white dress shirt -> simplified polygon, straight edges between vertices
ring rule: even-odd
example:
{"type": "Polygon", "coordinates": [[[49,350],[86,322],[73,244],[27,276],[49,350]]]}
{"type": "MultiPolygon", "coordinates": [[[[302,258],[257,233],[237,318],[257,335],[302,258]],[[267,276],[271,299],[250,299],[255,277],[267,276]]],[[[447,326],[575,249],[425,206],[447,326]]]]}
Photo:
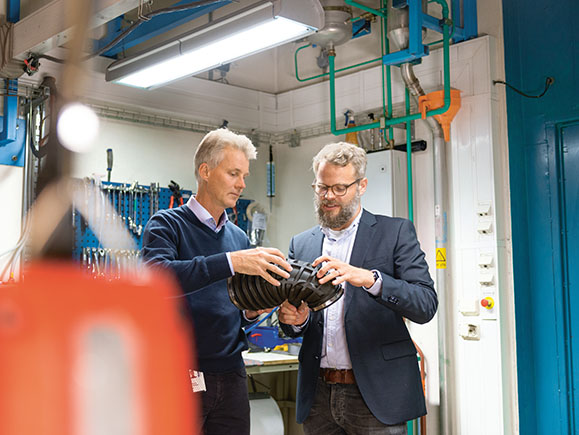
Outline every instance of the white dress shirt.
{"type": "MultiPolygon", "coordinates": [[[[352,367],[348,349],[344,325],[344,321],[346,292],[350,290],[343,283],[344,295],[337,301],[323,311],[324,319],[324,332],[322,349],[321,368],[346,369],[351,369],[352,367]]],[[[322,254],[330,256],[344,262],[349,263],[362,211],[360,210],[351,225],[340,231],[335,231],[328,228],[322,228],[325,237],[324,238],[322,248],[322,254]]],[[[380,291],[382,283],[381,278],[375,282],[373,286],[365,290],[374,295],[378,295],[380,291]]]]}

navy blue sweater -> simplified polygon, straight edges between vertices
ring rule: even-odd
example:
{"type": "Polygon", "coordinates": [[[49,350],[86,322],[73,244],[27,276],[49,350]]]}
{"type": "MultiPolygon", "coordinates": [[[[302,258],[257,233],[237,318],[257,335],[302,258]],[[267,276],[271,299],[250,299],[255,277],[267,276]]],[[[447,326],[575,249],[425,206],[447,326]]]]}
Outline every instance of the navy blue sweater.
{"type": "Polygon", "coordinates": [[[217,233],[203,224],[187,206],[181,207],[159,211],[149,221],[144,231],[142,256],[147,264],[153,264],[172,271],[177,278],[184,293],[192,293],[186,297],[193,322],[199,370],[211,373],[225,373],[244,367],[241,352],[247,348],[247,340],[242,328],[246,323],[241,312],[230,301],[227,290],[227,278],[232,276],[225,252],[250,248],[249,239],[240,228],[229,222],[217,233]]]}

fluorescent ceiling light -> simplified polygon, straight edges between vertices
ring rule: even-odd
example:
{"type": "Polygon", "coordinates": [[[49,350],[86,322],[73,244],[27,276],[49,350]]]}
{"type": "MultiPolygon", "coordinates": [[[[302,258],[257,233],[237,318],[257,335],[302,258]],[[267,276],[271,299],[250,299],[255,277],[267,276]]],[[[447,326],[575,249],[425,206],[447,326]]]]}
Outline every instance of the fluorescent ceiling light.
{"type": "Polygon", "coordinates": [[[261,0],[248,7],[203,26],[157,46],[145,52],[114,62],[107,68],[106,80],[140,88],[153,88],[172,81],[213,69],[219,66],[279,45],[302,38],[323,27],[324,23],[323,10],[318,0],[261,0]]]}

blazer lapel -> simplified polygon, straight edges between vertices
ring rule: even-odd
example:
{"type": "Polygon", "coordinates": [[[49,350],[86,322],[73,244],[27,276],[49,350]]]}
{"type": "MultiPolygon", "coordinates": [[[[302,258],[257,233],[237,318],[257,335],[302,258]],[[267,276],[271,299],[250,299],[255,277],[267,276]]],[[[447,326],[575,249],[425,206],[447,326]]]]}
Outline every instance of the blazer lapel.
{"type": "Polygon", "coordinates": [[[376,220],[375,216],[365,210],[363,210],[353,247],[350,259],[350,264],[356,267],[361,267],[364,261],[370,245],[374,237],[376,220]]]}
{"type": "Polygon", "coordinates": [[[324,236],[319,226],[313,229],[311,235],[312,235],[312,239],[311,243],[308,243],[307,246],[306,256],[308,257],[308,261],[313,262],[317,258],[322,255],[323,241],[324,236]]]}
{"type": "MultiPolygon", "coordinates": [[[[363,264],[370,245],[375,235],[376,227],[375,229],[376,219],[374,215],[365,210],[363,210],[353,247],[350,259],[350,264],[355,267],[361,267],[363,264]]],[[[354,290],[350,284],[346,283],[346,286],[349,287],[345,294],[346,311],[347,311],[351,301],[354,290]]]]}

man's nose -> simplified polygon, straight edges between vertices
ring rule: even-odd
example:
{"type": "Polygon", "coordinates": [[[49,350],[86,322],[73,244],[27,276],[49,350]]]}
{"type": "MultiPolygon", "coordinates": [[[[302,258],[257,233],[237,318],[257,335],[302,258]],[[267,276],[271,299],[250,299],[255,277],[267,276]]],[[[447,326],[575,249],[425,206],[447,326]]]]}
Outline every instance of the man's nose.
{"type": "Polygon", "coordinates": [[[245,180],[243,177],[239,177],[237,184],[237,186],[243,189],[246,187],[245,180]]]}
{"type": "Polygon", "coordinates": [[[323,196],[325,198],[335,198],[336,196],[333,191],[334,190],[330,188],[329,187],[323,196]]]}

